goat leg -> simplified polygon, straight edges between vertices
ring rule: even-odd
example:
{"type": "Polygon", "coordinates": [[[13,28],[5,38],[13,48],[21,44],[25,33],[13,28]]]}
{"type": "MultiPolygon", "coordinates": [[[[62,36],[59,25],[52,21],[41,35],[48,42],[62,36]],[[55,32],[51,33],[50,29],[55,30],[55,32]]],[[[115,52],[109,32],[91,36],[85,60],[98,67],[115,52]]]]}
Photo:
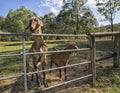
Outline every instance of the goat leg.
{"type": "Polygon", "coordinates": [[[61,69],[59,69],[59,77],[62,82],[62,76],[61,69]]]}
{"type": "MultiPolygon", "coordinates": [[[[46,74],[47,73],[43,72],[43,81],[44,87],[48,87],[48,84],[46,80],[46,74]]],[[[42,70],[44,70],[44,67],[42,67],[42,70]]]]}
{"type": "MultiPolygon", "coordinates": [[[[39,78],[39,73],[36,73],[36,82],[38,86],[41,86],[41,82],[39,78]]],[[[39,69],[35,68],[35,72],[36,71],[39,69]]]]}
{"type": "MultiPolygon", "coordinates": [[[[52,68],[52,60],[50,63],[50,68],[52,68]]],[[[52,71],[49,71],[50,74],[52,71]]]]}
{"type": "Polygon", "coordinates": [[[38,86],[41,86],[41,81],[40,81],[38,73],[36,73],[36,82],[38,86]]]}
{"type": "Polygon", "coordinates": [[[66,71],[67,69],[65,67],[64,69],[65,81],[67,80],[66,71]]]}
{"type": "Polygon", "coordinates": [[[34,75],[33,73],[30,80],[33,81],[34,75]]]}

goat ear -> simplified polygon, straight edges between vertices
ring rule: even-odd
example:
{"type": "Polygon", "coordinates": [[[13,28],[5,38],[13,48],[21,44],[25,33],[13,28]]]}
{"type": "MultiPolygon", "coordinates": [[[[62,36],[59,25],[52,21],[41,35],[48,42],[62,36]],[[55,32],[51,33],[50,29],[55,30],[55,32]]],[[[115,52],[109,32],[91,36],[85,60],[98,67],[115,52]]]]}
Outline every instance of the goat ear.
{"type": "Polygon", "coordinates": [[[34,20],[36,21],[40,20],[39,19],[35,17],[34,20]]]}

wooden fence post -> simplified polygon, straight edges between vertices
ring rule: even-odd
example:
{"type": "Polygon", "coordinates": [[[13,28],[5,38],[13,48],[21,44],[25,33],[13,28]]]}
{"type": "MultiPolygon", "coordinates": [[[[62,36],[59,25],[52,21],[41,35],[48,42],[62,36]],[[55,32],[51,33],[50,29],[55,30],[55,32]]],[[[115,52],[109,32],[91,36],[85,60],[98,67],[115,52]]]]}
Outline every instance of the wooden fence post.
{"type": "Polygon", "coordinates": [[[114,51],[116,54],[116,56],[114,56],[113,61],[113,67],[116,67],[114,68],[119,67],[119,62],[120,50],[120,39],[119,35],[115,35],[114,44],[114,51]]]}
{"type": "Polygon", "coordinates": [[[90,43],[91,48],[90,52],[91,60],[91,65],[92,75],[93,87],[95,87],[96,83],[96,67],[95,63],[96,53],[96,47],[95,36],[94,35],[90,35],[91,45],[90,43]]]}

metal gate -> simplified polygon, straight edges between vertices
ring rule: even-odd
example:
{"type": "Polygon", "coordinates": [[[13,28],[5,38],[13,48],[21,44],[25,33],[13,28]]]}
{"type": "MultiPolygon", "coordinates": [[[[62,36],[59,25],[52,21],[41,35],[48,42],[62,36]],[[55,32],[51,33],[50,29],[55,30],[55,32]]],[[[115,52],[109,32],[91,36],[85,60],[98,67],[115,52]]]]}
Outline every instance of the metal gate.
{"type": "MultiPolygon", "coordinates": [[[[9,64],[9,60],[11,62],[8,57],[12,57],[14,59],[18,57],[21,57],[20,59],[18,58],[19,62],[21,59],[22,64],[19,71],[19,67],[18,65],[18,69],[16,65],[15,70],[16,72],[19,72],[19,74],[17,73],[17,74],[15,73],[11,75],[11,73],[7,74],[8,73],[7,71],[5,75],[0,74],[0,83],[4,85],[2,86],[0,86],[1,88],[1,92],[5,92],[6,87],[8,88],[10,87],[3,84],[4,83],[8,83],[8,81],[6,82],[5,80],[13,79],[11,81],[13,80],[13,83],[16,85],[12,86],[14,85],[10,82],[10,85],[12,85],[9,90],[11,93],[11,88],[12,88],[13,91],[17,91],[14,86],[20,86],[22,91],[25,92],[30,92],[30,88],[31,89],[27,81],[27,75],[31,75],[32,74],[46,72],[60,69],[67,68],[75,67],[76,66],[89,64],[91,72],[86,75],[80,77],[74,78],[70,80],[57,84],[50,86],[46,88],[39,89],[36,91],[44,91],[60,86],[73,82],[78,81],[85,78],[92,77],[92,85],[95,86],[96,73],[95,70],[95,52],[96,52],[94,44],[95,44],[95,38],[93,38],[93,35],[73,35],[57,34],[33,34],[17,33],[0,33],[0,36],[10,36],[19,37],[20,41],[23,41],[19,44],[16,44],[21,46],[21,48],[17,50],[16,48],[15,50],[16,52],[9,51],[11,52],[9,53],[5,53],[8,51],[3,52],[3,54],[0,50],[0,63],[5,65],[9,65],[8,67],[8,68],[11,68],[15,66],[13,66],[9,67],[10,65],[9,64]],[[51,36],[56,37],[54,36],[65,37],[63,38],[68,37],[77,38],[77,40],[80,40],[81,37],[87,40],[86,38],[88,38],[90,39],[86,42],[92,46],[89,48],[86,47],[86,48],[83,47],[78,49],[66,50],[61,49],[63,50],[53,51],[43,52],[41,53],[52,54],[50,53],[62,52],[67,51],[65,52],[73,51],[71,52],[77,51],[75,52],[82,51],[91,51],[91,56],[90,61],[78,62],[79,63],[70,64],[66,66],[59,67],[50,69],[48,68],[44,70],[41,70],[33,72],[26,73],[26,55],[35,54],[39,54],[42,52],[37,52],[31,53],[26,52],[28,48],[27,49],[26,44],[30,44],[28,45],[30,46],[32,42],[25,41],[27,37],[38,36],[42,36],[40,35],[45,36],[51,36]],[[6,64],[2,63],[3,60],[4,62],[7,57],[8,58],[7,61],[8,64],[6,64]],[[16,80],[20,81],[19,84],[15,83],[16,80]],[[17,79],[19,78],[20,80],[17,79]],[[23,84],[20,84],[21,83],[23,84]]],[[[2,45],[3,41],[1,44],[2,47],[8,46],[7,45],[3,46],[2,45]]],[[[14,45],[19,42],[16,42],[14,41],[14,45]]],[[[12,64],[20,64],[15,62],[15,63],[12,64]]],[[[4,69],[3,71],[1,70],[2,73],[4,73],[4,69]]],[[[34,87],[35,86],[31,87],[34,88],[34,87]]],[[[34,90],[33,88],[34,92],[36,89],[34,90]]]]}

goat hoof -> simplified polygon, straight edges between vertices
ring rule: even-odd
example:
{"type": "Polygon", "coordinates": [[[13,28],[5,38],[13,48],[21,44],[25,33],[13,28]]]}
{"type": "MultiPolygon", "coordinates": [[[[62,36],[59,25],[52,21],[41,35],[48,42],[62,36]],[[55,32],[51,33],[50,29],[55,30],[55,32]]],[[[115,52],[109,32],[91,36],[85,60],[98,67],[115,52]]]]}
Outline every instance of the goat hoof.
{"type": "Polygon", "coordinates": [[[50,74],[52,71],[49,71],[50,74]]]}
{"type": "Polygon", "coordinates": [[[47,81],[44,85],[45,88],[49,87],[47,81]]]}
{"type": "Polygon", "coordinates": [[[33,78],[29,79],[32,81],[33,81],[33,78]]]}
{"type": "Polygon", "coordinates": [[[28,84],[29,80],[27,77],[27,82],[28,84]]]}
{"type": "Polygon", "coordinates": [[[37,80],[37,86],[40,87],[42,85],[40,81],[41,80],[37,80]]]}
{"type": "Polygon", "coordinates": [[[62,81],[62,78],[58,79],[61,81],[62,81]]]}
{"type": "Polygon", "coordinates": [[[49,87],[48,86],[48,84],[46,80],[44,80],[43,83],[45,88],[49,87]]]}
{"type": "Polygon", "coordinates": [[[41,83],[37,84],[38,87],[42,86],[41,85],[41,83]]]}
{"type": "Polygon", "coordinates": [[[65,81],[67,81],[67,77],[65,77],[65,81]]]}

